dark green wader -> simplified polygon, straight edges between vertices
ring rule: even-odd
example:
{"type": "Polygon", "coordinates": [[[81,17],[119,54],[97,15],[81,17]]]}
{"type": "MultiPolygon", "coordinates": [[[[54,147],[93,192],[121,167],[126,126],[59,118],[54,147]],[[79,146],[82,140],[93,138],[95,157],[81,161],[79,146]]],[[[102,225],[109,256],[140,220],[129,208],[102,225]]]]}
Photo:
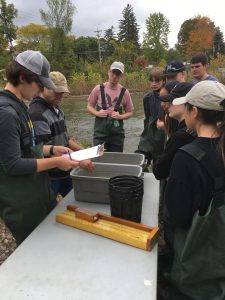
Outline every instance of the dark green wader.
{"type": "MultiPolygon", "coordinates": [[[[36,172],[32,174],[22,175],[10,175],[6,174],[2,166],[0,164],[0,215],[14,236],[18,245],[39,225],[56,203],[50,190],[49,178],[47,172],[36,172]]],[[[43,145],[30,146],[30,134],[29,130],[24,122],[22,122],[22,114],[26,115],[22,109],[17,105],[12,100],[8,99],[9,104],[15,109],[18,114],[18,120],[21,124],[21,143],[25,153],[26,158],[43,158],[43,145]]]]}
{"type": "Polygon", "coordinates": [[[221,300],[225,299],[225,196],[224,191],[225,177],[219,177],[216,173],[220,166],[215,166],[215,161],[206,161],[204,157],[205,152],[193,145],[185,145],[182,149],[194,157],[207,169],[208,173],[214,180],[214,194],[210,205],[204,216],[200,216],[197,210],[194,216],[189,230],[177,229],[174,238],[174,259],[170,275],[172,283],[184,296],[174,294],[171,298],[173,300],[181,300],[185,299],[198,300],[221,300]]]}
{"type": "Polygon", "coordinates": [[[159,155],[163,152],[164,149],[166,136],[164,130],[157,128],[156,124],[157,120],[156,120],[150,116],[149,119],[144,120],[144,129],[141,135],[139,143],[137,152],[145,154],[146,158],[150,160],[150,161],[153,159],[157,159],[159,155]]]}
{"type": "MultiPolygon", "coordinates": [[[[123,120],[117,120],[110,117],[104,118],[95,117],[94,131],[93,142],[94,145],[98,145],[104,143],[106,143],[104,145],[105,149],[109,152],[123,152],[124,143],[125,135],[123,125],[123,120]]],[[[121,115],[122,111],[122,107],[119,107],[126,89],[122,88],[114,110],[114,111],[118,111],[121,115]]],[[[102,102],[102,109],[106,109],[105,95],[104,90],[104,86],[100,85],[101,94],[102,102]]],[[[100,110],[101,108],[97,106],[97,110],[100,110]]]]}

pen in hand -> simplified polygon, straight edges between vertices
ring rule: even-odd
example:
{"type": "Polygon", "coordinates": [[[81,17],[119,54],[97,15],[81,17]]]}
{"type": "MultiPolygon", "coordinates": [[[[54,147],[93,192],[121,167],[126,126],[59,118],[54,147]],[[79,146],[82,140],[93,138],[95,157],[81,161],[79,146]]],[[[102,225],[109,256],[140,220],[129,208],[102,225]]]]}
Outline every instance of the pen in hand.
{"type": "Polygon", "coordinates": [[[71,155],[69,150],[68,153],[70,160],[72,160],[71,155]]]}

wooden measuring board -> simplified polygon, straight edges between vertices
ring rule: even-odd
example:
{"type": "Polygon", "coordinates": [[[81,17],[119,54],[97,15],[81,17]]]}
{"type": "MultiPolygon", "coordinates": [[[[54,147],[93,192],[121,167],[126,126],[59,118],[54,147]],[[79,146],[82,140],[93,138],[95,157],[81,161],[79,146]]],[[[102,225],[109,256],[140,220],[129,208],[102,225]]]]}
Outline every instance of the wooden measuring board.
{"type": "Polygon", "coordinates": [[[63,212],[56,215],[56,221],[60,223],[99,235],[139,248],[150,251],[158,240],[159,232],[159,227],[150,227],[145,225],[119,218],[113,217],[109,215],[83,209],[72,205],[68,205],[67,210],[63,212]]]}

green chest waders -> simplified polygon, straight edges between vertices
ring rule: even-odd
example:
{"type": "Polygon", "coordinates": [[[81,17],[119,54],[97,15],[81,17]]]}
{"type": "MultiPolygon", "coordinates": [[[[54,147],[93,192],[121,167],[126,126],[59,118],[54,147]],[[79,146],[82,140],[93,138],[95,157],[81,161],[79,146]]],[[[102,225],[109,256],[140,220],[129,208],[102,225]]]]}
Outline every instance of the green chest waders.
{"type": "MultiPolygon", "coordinates": [[[[0,164],[0,215],[12,233],[16,240],[18,245],[35,229],[46,216],[49,211],[52,204],[52,196],[50,189],[49,181],[47,172],[36,172],[32,174],[20,175],[8,175],[0,164]]],[[[14,108],[18,115],[18,122],[20,122],[21,128],[21,147],[25,158],[43,158],[43,145],[31,146],[31,134],[28,127],[23,118],[22,113],[26,118],[26,113],[16,104],[10,99],[4,99],[4,101],[14,108]]]]}
{"type": "MultiPolygon", "coordinates": [[[[96,117],[95,119],[93,144],[96,145],[100,144],[105,143],[105,147],[107,151],[116,152],[122,152],[123,150],[124,139],[125,137],[123,125],[123,120],[119,120],[108,117],[104,118],[96,117]]],[[[122,107],[120,107],[121,102],[123,97],[126,90],[125,88],[122,88],[116,104],[114,110],[114,111],[118,111],[121,115],[122,111],[122,107]]],[[[102,102],[102,109],[107,110],[106,109],[106,102],[105,98],[104,85],[102,84],[101,83],[100,87],[102,102]]],[[[97,111],[101,109],[98,105],[97,107],[97,111]]]]}
{"type": "MultiPolygon", "coordinates": [[[[192,300],[220,300],[225,299],[225,210],[225,199],[224,190],[225,178],[218,175],[217,170],[221,170],[221,166],[213,160],[205,159],[205,152],[194,145],[190,144],[180,148],[191,155],[203,165],[214,182],[214,191],[213,198],[205,215],[200,216],[198,210],[194,215],[190,229],[186,230],[180,229],[176,230],[174,238],[174,259],[171,274],[171,280],[174,286],[183,294],[192,300]]],[[[174,300],[182,300],[182,296],[171,298],[174,300]]]]}
{"type": "Polygon", "coordinates": [[[150,116],[149,119],[145,120],[144,123],[144,129],[141,135],[140,140],[138,146],[138,151],[139,151],[146,154],[146,156],[150,157],[152,159],[157,159],[159,155],[163,152],[164,148],[166,135],[165,134],[164,130],[160,129],[158,129],[156,124],[157,120],[156,120],[150,116]]]}

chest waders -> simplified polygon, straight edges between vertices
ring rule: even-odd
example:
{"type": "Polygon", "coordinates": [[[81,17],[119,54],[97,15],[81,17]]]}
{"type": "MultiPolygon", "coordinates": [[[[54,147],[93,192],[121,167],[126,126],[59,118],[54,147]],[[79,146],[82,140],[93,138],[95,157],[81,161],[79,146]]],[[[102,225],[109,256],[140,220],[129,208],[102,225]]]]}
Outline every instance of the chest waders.
{"type": "Polygon", "coordinates": [[[153,159],[157,159],[159,155],[163,152],[165,144],[165,140],[166,136],[164,130],[160,129],[158,129],[156,124],[157,120],[150,116],[149,117],[149,118],[144,120],[144,129],[141,135],[140,140],[138,146],[138,152],[144,153],[146,156],[150,161],[153,159]]]}
{"type": "MultiPolygon", "coordinates": [[[[18,245],[35,229],[46,216],[48,212],[52,209],[55,203],[52,199],[52,195],[50,189],[48,175],[46,172],[36,172],[32,174],[20,175],[10,175],[5,172],[1,164],[0,166],[0,215],[1,217],[9,228],[15,238],[18,245]]],[[[30,120],[25,107],[16,100],[11,94],[4,91],[0,93],[0,106],[11,106],[16,111],[21,129],[21,152],[24,158],[43,158],[43,145],[32,145],[33,136],[28,123],[30,120]]]]}
{"type": "MultiPolygon", "coordinates": [[[[174,242],[174,260],[170,275],[173,285],[187,297],[192,300],[220,300],[225,299],[225,213],[225,199],[224,188],[225,178],[221,176],[221,162],[217,161],[209,156],[197,146],[189,144],[179,149],[186,152],[193,157],[206,169],[214,184],[214,191],[212,199],[208,209],[204,216],[200,216],[198,210],[194,215],[191,226],[188,230],[178,229],[175,231],[174,242]]],[[[184,300],[181,296],[170,299],[179,300],[184,300]]]]}
{"type": "MultiPolygon", "coordinates": [[[[109,152],[123,152],[124,139],[125,137],[123,125],[123,120],[120,120],[114,119],[108,116],[109,117],[104,118],[96,117],[95,119],[94,130],[94,134],[93,141],[94,145],[105,143],[104,148],[109,152]]],[[[121,91],[113,111],[118,111],[121,115],[122,113],[122,107],[120,107],[124,94],[126,90],[124,87],[121,90],[121,91]]],[[[102,109],[105,110],[107,108],[105,96],[104,85],[100,83],[100,88],[102,103],[102,109]]],[[[97,111],[101,110],[101,109],[98,105],[97,107],[97,111]]]]}

